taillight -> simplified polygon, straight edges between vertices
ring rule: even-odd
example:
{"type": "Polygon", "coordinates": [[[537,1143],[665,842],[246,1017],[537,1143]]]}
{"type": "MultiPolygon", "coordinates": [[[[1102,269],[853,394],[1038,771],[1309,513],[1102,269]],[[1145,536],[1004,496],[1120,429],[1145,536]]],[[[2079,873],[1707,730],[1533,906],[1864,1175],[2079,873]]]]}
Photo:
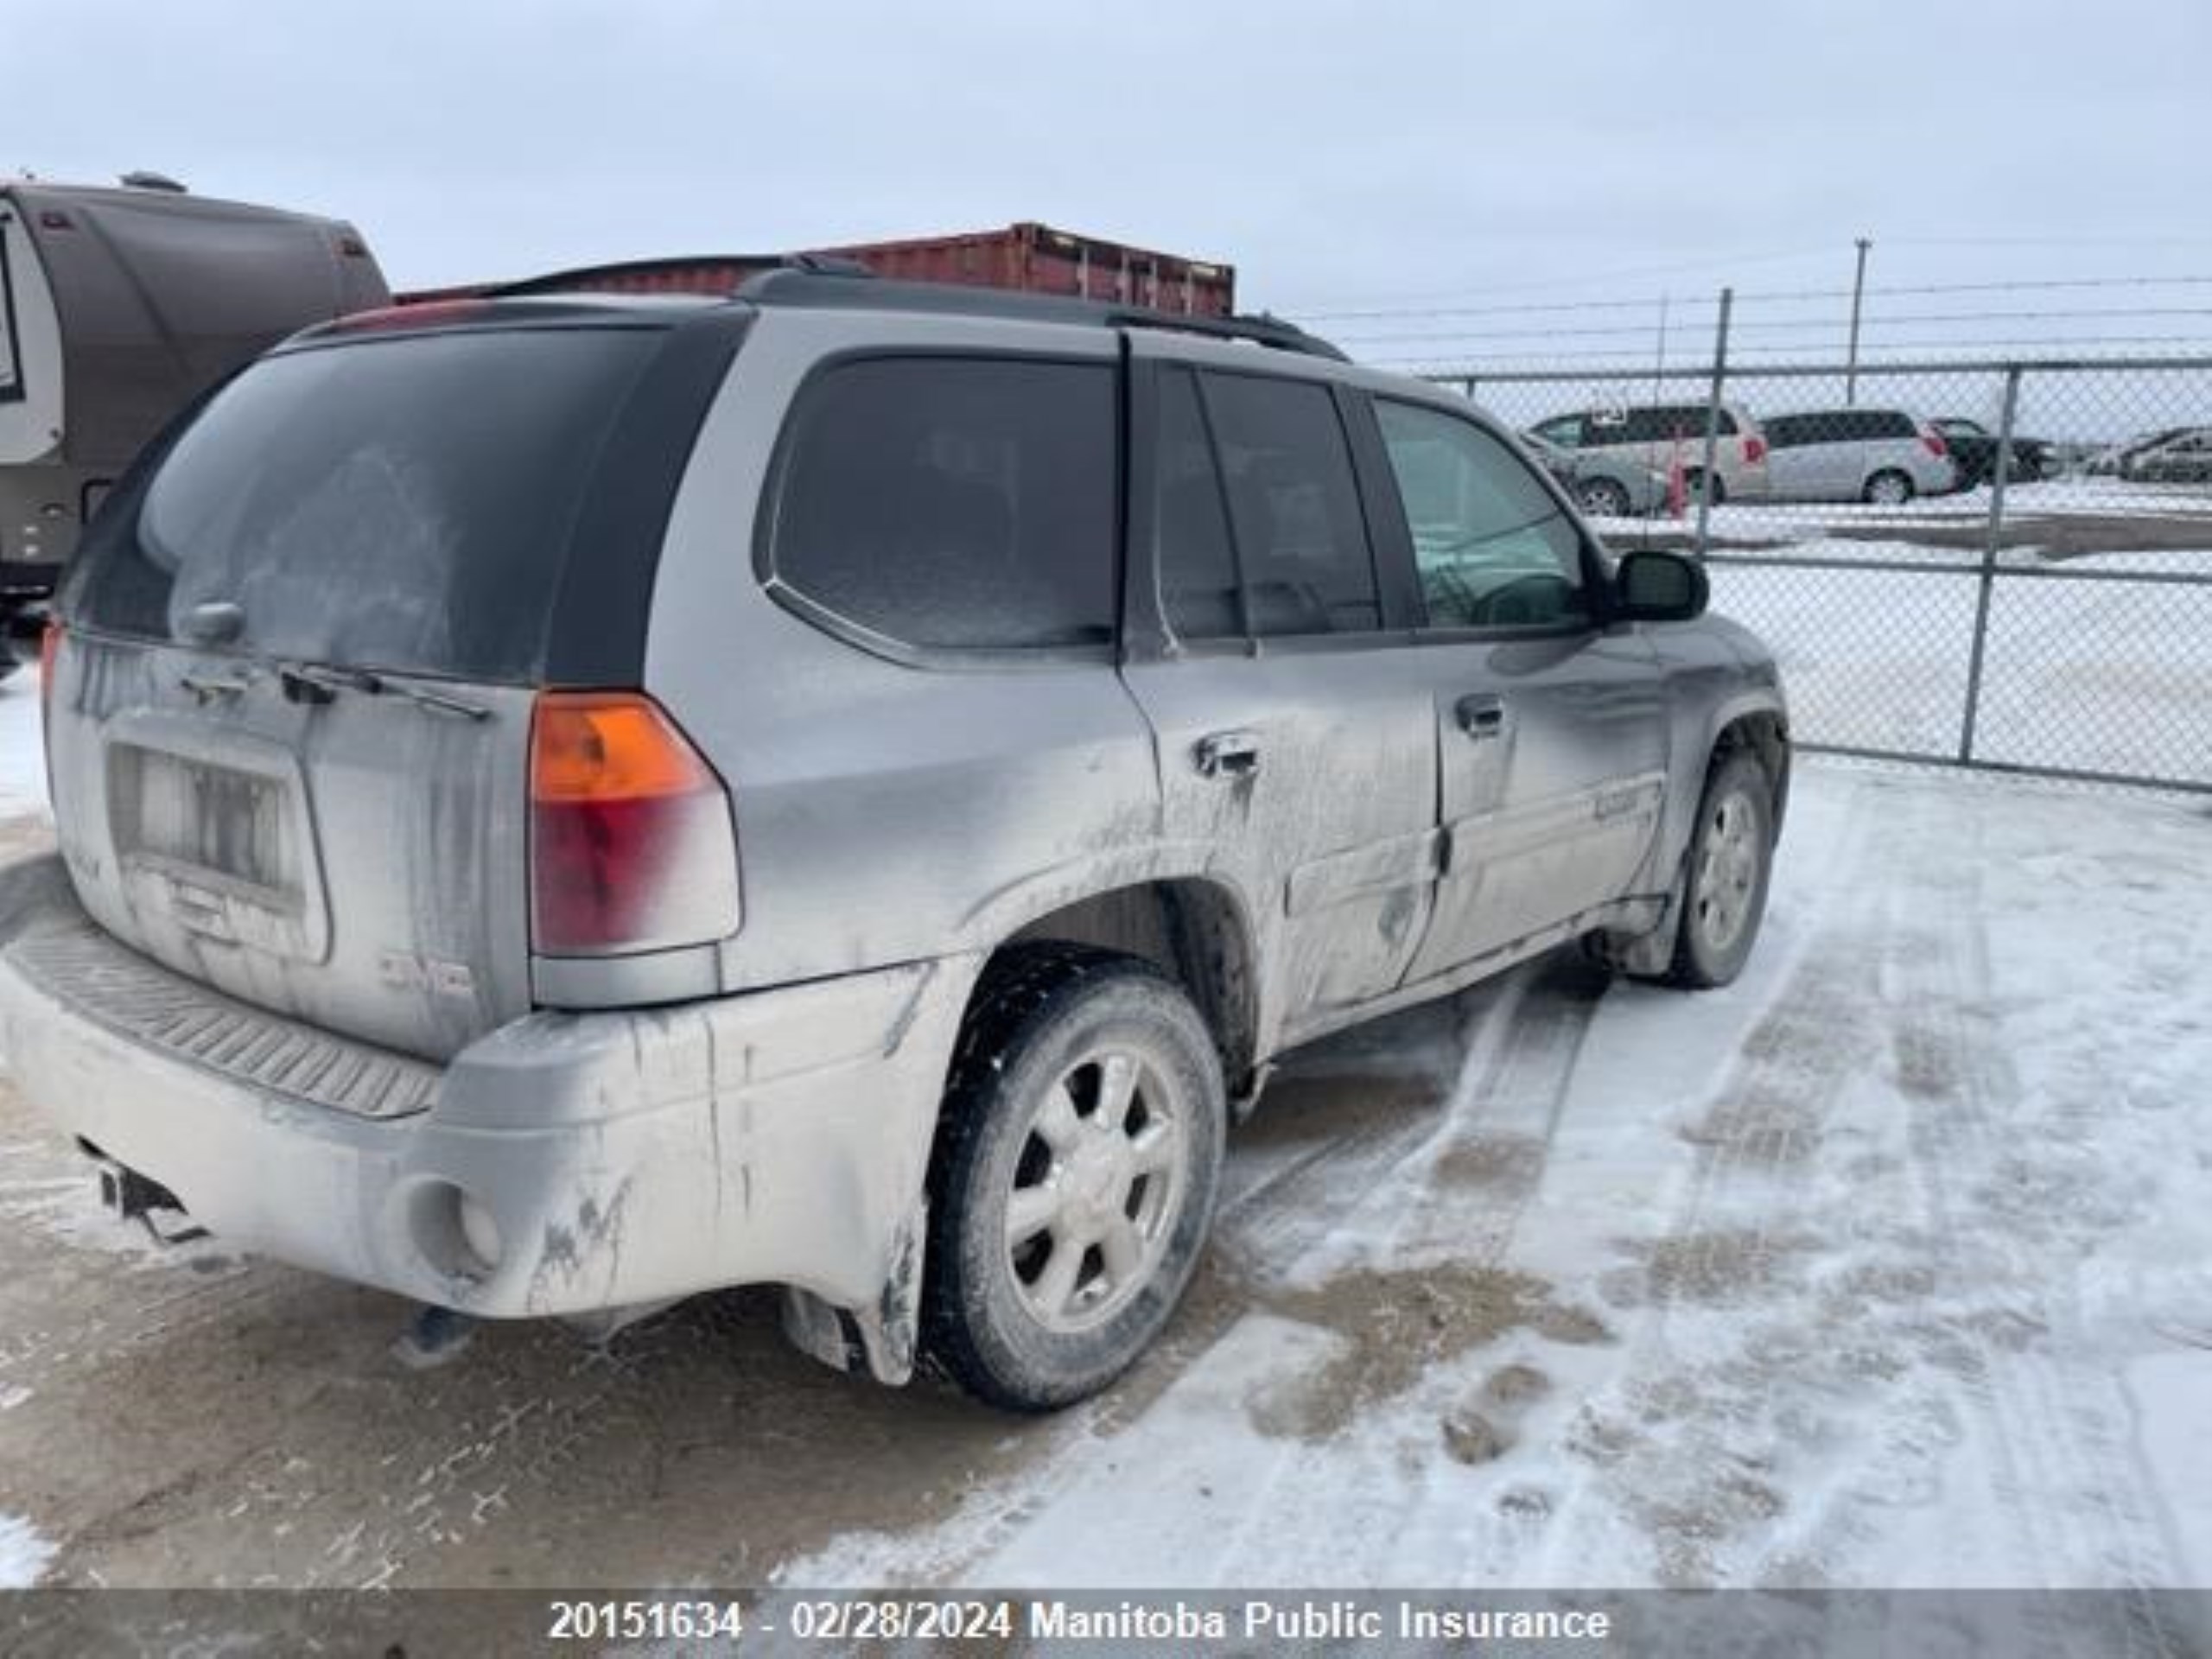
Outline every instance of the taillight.
{"type": "Polygon", "coordinates": [[[1931,456],[1937,459],[1944,458],[1948,452],[1948,446],[1945,439],[1932,429],[1923,431],[1922,440],[1931,456]]]}
{"type": "Polygon", "coordinates": [[[329,326],[333,333],[350,334],[388,330],[429,328],[452,322],[463,321],[490,309],[490,302],[478,297],[466,296],[401,303],[344,315],[329,326]]]}
{"type": "Polygon", "coordinates": [[[1745,437],[1743,441],[1743,455],[1745,465],[1757,465],[1763,461],[1767,452],[1767,445],[1762,435],[1751,435],[1745,437]]]}
{"type": "Polygon", "coordinates": [[[741,918],[735,842],[728,797],[721,780],[659,707],[640,693],[546,692],[538,695],[533,715],[530,762],[531,812],[530,855],[533,947],[540,954],[602,956],[709,943],[735,932],[741,918]]]}

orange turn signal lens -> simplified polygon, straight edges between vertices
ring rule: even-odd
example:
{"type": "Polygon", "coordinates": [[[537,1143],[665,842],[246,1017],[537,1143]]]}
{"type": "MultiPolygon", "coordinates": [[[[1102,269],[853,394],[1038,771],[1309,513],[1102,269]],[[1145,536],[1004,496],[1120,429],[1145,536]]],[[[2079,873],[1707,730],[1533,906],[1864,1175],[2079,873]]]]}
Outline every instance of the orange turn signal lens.
{"type": "Polygon", "coordinates": [[[719,789],[719,781],[676,728],[649,698],[636,693],[548,692],[537,696],[531,751],[531,798],[538,804],[640,800],[719,789]]]}

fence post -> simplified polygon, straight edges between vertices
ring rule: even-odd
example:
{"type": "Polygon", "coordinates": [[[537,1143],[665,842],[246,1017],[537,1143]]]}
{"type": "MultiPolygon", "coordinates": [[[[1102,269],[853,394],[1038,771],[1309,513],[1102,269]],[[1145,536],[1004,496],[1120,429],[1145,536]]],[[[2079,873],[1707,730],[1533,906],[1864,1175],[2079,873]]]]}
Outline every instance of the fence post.
{"type": "Polygon", "coordinates": [[[1993,464],[1991,503],[1986,529],[1958,760],[1961,765],[1972,765],[1986,653],[1987,625],[2002,536],[2007,480],[2012,460],[2012,445],[2022,371],[2018,364],[2007,367],[1995,453],[1993,464]]]}
{"type": "Polygon", "coordinates": [[[1711,384],[1705,427],[1699,498],[1694,549],[1696,556],[1702,560],[1707,555],[1709,518],[1715,479],[1719,409],[1723,395],[1733,288],[1724,287],[1720,293],[1711,384]]]}

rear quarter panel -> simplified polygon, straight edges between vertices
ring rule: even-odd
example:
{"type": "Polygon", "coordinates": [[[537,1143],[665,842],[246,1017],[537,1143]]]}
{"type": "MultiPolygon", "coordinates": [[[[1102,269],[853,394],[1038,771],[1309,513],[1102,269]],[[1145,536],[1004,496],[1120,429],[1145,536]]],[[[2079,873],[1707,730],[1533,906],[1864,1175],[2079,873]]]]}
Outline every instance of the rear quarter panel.
{"type": "Polygon", "coordinates": [[[721,772],[734,800],[744,921],[721,954],[724,989],[747,988],[989,948],[1034,914],[1161,867],[1160,792],[1148,731],[1110,661],[1046,660],[1014,667],[957,663],[918,668],[873,654],[790,613],[764,591],[753,564],[756,514],[782,420],[807,372],[829,355],[855,349],[1027,350],[1116,361],[1112,333],[944,318],[766,310],[705,423],[676,505],[659,573],[646,653],[646,683],[721,772]]]}

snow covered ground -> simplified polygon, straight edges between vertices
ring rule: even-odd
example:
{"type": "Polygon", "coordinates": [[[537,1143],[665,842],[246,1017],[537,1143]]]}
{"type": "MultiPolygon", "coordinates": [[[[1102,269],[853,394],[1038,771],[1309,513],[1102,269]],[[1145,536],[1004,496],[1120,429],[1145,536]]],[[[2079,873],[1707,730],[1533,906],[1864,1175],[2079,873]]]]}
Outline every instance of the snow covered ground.
{"type": "MultiPolygon", "coordinates": [[[[2212,585],[2064,581],[2000,574],[1993,588],[1975,753],[1987,760],[2212,783],[2212,585]]],[[[1956,752],[1964,714],[1980,583],[1976,575],[1914,572],[1909,563],[1942,559],[1944,550],[1886,543],[1808,543],[1839,556],[1895,562],[1853,569],[1712,567],[1714,608],[1746,622],[1773,645],[1783,669],[1798,734],[1808,741],[1944,756],[1956,752]]],[[[2066,561],[2065,571],[2178,571],[2212,578],[2212,552],[2104,555],[2066,561]]]]}
{"type": "MultiPolygon", "coordinates": [[[[764,1297],[702,1300],[591,1350],[556,1327],[498,1326],[443,1370],[405,1371],[387,1353],[407,1310],[389,1298],[199,1246],[171,1255],[97,1217],[79,1160],[0,1088],[0,1584],[508,1585],[939,1582],[1011,1584],[2212,1586],[2212,963],[2201,918],[2212,900],[2212,814],[2176,799],[1812,760],[1802,767],[1765,937],[1738,986],[1700,997],[1599,981],[1567,957],[1319,1046],[1287,1067],[1234,1145],[1215,1248],[1161,1349],[1105,1399],[1047,1421],[994,1416],[929,1382],[897,1394],[823,1371],[785,1350],[764,1297]]],[[[1,687],[0,792],[35,791],[35,687],[1,687]]],[[[0,838],[20,851],[41,833],[19,819],[0,838]]]]}

